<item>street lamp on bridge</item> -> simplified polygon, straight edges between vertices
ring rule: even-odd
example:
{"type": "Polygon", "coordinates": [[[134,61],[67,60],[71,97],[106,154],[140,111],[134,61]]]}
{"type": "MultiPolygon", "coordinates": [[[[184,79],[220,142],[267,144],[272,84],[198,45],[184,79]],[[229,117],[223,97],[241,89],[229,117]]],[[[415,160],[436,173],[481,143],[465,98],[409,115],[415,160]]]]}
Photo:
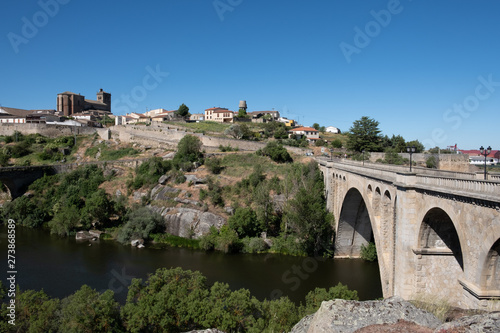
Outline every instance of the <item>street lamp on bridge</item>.
{"type": "Polygon", "coordinates": [[[482,145],[479,150],[480,150],[480,154],[484,156],[484,180],[487,180],[487,170],[486,166],[487,161],[487,157],[491,152],[492,149],[491,146],[487,146],[489,147],[485,149],[484,148],[482,145]]]}
{"type": "Polygon", "coordinates": [[[363,154],[362,161],[362,165],[364,166],[365,152],[365,150],[363,150],[362,153],[363,154]]]}
{"type": "Polygon", "coordinates": [[[410,172],[412,172],[412,154],[416,152],[416,147],[412,146],[410,147],[406,147],[407,152],[410,154],[410,172]]]}

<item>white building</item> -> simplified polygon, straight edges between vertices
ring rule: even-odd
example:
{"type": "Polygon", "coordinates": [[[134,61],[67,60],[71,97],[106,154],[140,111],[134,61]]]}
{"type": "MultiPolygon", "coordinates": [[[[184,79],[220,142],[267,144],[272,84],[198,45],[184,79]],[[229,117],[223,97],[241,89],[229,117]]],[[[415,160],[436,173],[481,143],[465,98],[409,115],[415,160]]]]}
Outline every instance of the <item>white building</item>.
{"type": "Polygon", "coordinates": [[[208,121],[213,121],[221,123],[233,123],[234,117],[234,112],[227,109],[227,108],[213,107],[215,108],[206,109],[205,112],[205,120],[208,121]]]}
{"type": "Polygon", "coordinates": [[[325,131],[330,133],[339,134],[342,132],[337,128],[333,126],[329,126],[327,127],[326,127],[325,131]]]}
{"type": "Polygon", "coordinates": [[[291,129],[289,132],[291,136],[295,136],[299,139],[303,136],[305,136],[309,142],[314,142],[320,139],[319,134],[319,133],[316,129],[309,127],[296,127],[298,128],[291,129]]]}
{"type": "MultiPolygon", "coordinates": [[[[469,156],[469,160],[470,164],[474,165],[478,165],[480,166],[485,164],[485,157],[483,156],[469,156]]],[[[489,156],[487,156],[486,159],[486,165],[495,165],[499,163],[499,159],[495,157],[489,156]]]]}

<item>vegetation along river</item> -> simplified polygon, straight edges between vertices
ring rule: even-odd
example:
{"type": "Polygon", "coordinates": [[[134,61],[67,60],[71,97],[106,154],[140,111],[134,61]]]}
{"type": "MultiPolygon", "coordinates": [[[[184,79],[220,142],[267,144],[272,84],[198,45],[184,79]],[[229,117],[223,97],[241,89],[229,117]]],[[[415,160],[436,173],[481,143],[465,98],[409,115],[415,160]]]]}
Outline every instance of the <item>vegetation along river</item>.
{"type": "MultiPolygon", "coordinates": [[[[127,288],[133,277],[146,279],[149,274],[162,267],[181,267],[185,269],[202,271],[211,285],[216,281],[228,283],[232,289],[246,288],[260,300],[273,298],[281,295],[287,296],[294,302],[302,302],[307,293],[317,287],[328,288],[340,282],[347,285],[351,289],[357,290],[360,300],[375,299],[382,296],[380,277],[377,263],[372,263],[361,260],[310,258],[270,254],[255,255],[249,254],[225,254],[214,252],[209,253],[181,248],[146,248],[140,249],[122,245],[114,241],[95,241],[91,247],[88,242],[76,241],[73,237],[63,238],[49,234],[48,231],[18,226],[16,230],[16,254],[17,282],[22,289],[44,290],[50,296],[62,298],[67,296],[86,284],[99,291],[107,289],[113,290],[118,301],[124,304],[127,294],[127,288]]],[[[0,225],[0,247],[5,260],[2,260],[2,281],[6,286],[7,259],[7,226],[0,225]]]]}

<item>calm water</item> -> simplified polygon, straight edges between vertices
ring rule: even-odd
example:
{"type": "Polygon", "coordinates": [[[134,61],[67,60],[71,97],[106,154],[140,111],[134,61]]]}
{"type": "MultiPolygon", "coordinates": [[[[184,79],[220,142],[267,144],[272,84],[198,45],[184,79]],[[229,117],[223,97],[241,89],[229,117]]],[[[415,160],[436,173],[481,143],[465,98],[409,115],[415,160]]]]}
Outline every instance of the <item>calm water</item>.
{"type": "MultiPolygon", "coordinates": [[[[273,298],[282,294],[297,302],[303,301],[306,294],[316,287],[329,287],[341,282],[356,290],[361,300],[374,299],[382,296],[379,272],[377,263],[367,263],[360,260],[324,259],[303,258],[269,254],[263,255],[238,254],[228,255],[175,248],[154,249],[150,248],[139,249],[121,245],[113,241],[101,241],[90,246],[88,242],[78,242],[72,238],[62,238],[51,235],[46,231],[17,227],[16,232],[16,254],[17,282],[23,290],[29,289],[42,290],[52,296],[61,298],[67,296],[86,284],[99,291],[110,289],[114,291],[116,299],[122,303],[126,300],[127,288],[132,278],[145,278],[159,268],[181,267],[185,269],[201,271],[207,278],[209,283],[217,281],[228,283],[232,289],[247,288],[257,299],[273,298]]],[[[3,224],[0,228],[1,274],[2,281],[6,286],[7,270],[7,247],[6,228],[3,224]]]]}

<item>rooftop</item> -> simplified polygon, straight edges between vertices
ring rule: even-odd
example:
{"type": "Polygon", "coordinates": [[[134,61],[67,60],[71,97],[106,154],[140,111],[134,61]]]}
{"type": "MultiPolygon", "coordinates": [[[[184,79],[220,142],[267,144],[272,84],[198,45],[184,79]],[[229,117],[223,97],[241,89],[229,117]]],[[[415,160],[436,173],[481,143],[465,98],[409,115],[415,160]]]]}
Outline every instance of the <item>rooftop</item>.
{"type": "Polygon", "coordinates": [[[294,128],[289,131],[301,131],[314,132],[318,132],[317,130],[311,127],[296,127],[298,128],[294,128]]]}

